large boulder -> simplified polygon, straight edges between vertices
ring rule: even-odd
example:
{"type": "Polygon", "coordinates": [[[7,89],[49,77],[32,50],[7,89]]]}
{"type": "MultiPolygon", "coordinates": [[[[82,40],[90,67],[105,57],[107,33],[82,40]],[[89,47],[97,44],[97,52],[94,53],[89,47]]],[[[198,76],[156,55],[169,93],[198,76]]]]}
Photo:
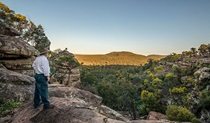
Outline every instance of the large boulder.
{"type": "Polygon", "coordinates": [[[54,84],[54,85],[52,84],[50,88],[50,97],[57,97],[66,98],[70,100],[72,99],[76,99],[78,101],[82,104],[84,104],[90,108],[92,108],[96,110],[99,113],[113,119],[116,119],[124,121],[128,121],[128,119],[124,118],[122,115],[110,108],[104,105],[101,105],[102,99],[101,97],[91,93],[92,92],[87,91],[72,87],[66,87],[54,84]]]}
{"type": "Polygon", "coordinates": [[[34,76],[34,71],[32,67],[32,64],[35,59],[35,57],[31,57],[31,58],[24,59],[8,60],[0,60],[3,66],[4,66],[8,69],[14,71],[25,75],[34,76]]]}
{"type": "Polygon", "coordinates": [[[28,58],[35,55],[39,54],[39,52],[32,46],[26,42],[14,37],[4,35],[0,35],[0,59],[11,59],[24,58],[28,58]]]}
{"type": "Polygon", "coordinates": [[[71,87],[64,87],[64,85],[59,87],[58,87],[59,85],[54,84],[50,84],[51,88],[49,89],[50,91],[50,97],[58,97],[67,98],[69,99],[74,98],[78,100],[83,100],[80,102],[87,104],[93,105],[95,106],[99,106],[101,104],[102,100],[103,99],[99,96],[95,95],[88,91],[82,90],[77,88],[71,87]]]}
{"type": "Polygon", "coordinates": [[[3,102],[7,100],[11,100],[22,101],[22,102],[27,101],[32,98],[34,89],[34,82],[35,82],[34,78],[33,78],[29,76],[25,75],[15,72],[5,69],[1,68],[0,71],[0,102],[3,102]]]}

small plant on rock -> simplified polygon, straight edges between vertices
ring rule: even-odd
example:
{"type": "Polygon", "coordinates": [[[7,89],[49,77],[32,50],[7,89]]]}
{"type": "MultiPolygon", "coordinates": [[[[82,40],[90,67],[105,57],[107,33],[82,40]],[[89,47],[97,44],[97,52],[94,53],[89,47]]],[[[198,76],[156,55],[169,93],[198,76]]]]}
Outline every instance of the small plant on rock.
{"type": "Polygon", "coordinates": [[[11,111],[13,109],[18,107],[22,105],[22,104],[23,103],[12,100],[10,100],[2,104],[0,104],[0,117],[5,115],[11,111]]]}

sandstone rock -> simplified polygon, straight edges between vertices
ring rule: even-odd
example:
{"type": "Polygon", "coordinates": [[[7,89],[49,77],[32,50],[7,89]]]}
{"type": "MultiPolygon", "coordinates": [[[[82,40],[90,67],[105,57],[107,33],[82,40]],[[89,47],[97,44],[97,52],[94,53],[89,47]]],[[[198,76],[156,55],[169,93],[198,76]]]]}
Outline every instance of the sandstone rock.
{"type": "Polygon", "coordinates": [[[10,100],[25,101],[26,101],[32,98],[33,94],[34,86],[34,82],[35,82],[34,78],[15,72],[5,69],[0,69],[0,101],[10,100]]]}
{"type": "Polygon", "coordinates": [[[189,63],[184,62],[180,61],[175,63],[177,64],[177,65],[181,67],[191,67],[191,64],[189,63]]]}
{"type": "Polygon", "coordinates": [[[6,68],[1,62],[0,65],[0,69],[6,69],[6,68]]]}
{"type": "Polygon", "coordinates": [[[208,79],[209,81],[210,77],[210,68],[204,67],[200,69],[195,72],[194,75],[198,75],[198,81],[199,79],[198,83],[202,82],[203,80],[208,79]]]}
{"type": "Polygon", "coordinates": [[[19,32],[15,29],[10,27],[9,25],[5,23],[1,20],[0,21],[0,34],[4,35],[13,36],[19,36],[22,34],[19,32]]]}
{"type": "Polygon", "coordinates": [[[32,69],[32,64],[35,59],[36,58],[29,58],[27,59],[23,59],[9,60],[1,60],[2,64],[8,69],[11,70],[32,70],[33,68],[32,69]]]}
{"type": "Polygon", "coordinates": [[[27,75],[31,77],[34,77],[34,70],[14,70],[12,71],[20,73],[26,75],[27,75]]]}
{"type": "Polygon", "coordinates": [[[33,109],[33,102],[31,101],[27,103],[22,107],[19,110],[12,118],[10,121],[12,123],[125,123],[126,118],[124,118],[113,110],[109,108],[104,108],[106,106],[100,106],[100,104],[102,100],[102,98],[87,91],[86,91],[71,87],[71,88],[67,87],[63,87],[63,85],[55,84],[51,84],[50,87],[50,102],[54,104],[56,107],[52,109],[42,110],[42,105],[38,108],[37,109],[33,109]],[[110,112],[114,112],[115,115],[110,116],[110,112]],[[102,110],[101,108],[103,108],[103,113],[100,112],[99,109],[102,110]],[[120,116],[122,117],[117,117],[120,116]]]}
{"type": "MultiPolygon", "coordinates": [[[[156,120],[134,120],[127,123],[163,123],[164,122],[156,121],[156,120]]],[[[164,123],[165,123],[165,122],[164,123]]]]}
{"type": "Polygon", "coordinates": [[[167,116],[163,114],[157,112],[151,111],[150,111],[148,115],[147,120],[158,120],[165,119],[166,121],[167,117],[167,116]]]}
{"type": "Polygon", "coordinates": [[[189,122],[179,122],[175,121],[161,120],[135,120],[127,122],[130,123],[191,123],[189,122]]]}
{"type": "Polygon", "coordinates": [[[22,74],[32,76],[33,78],[34,74],[34,71],[32,67],[32,64],[35,58],[33,56],[32,58],[24,59],[8,60],[0,60],[0,63],[1,61],[3,65],[8,69],[22,74]]]}
{"type": "Polygon", "coordinates": [[[96,112],[95,110],[91,109],[85,105],[81,104],[76,100],[74,99],[70,101],[68,99],[64,98],[51,97],[50,100],[52,103],[56,105],[56,107],[52,109],[44,110],[43,111],[41,106],[37,109],[33,109],[32,104],[31,102],[23,106],[20,110],[20,112],[16,113],[13,118],[12,117],[11,123],[104,123],[102,122],[106,119],[108,122],[106,123],[125,123],[124,121],[120,121],[108,118],[96,112]]]}
{"type": "Polygon", "coordinates": [[[210,112],[208,110],[204,109],[202,109],[201,114],[201,118],[200,118],[204,123],[209,123],[210,121],[210,112]],[[208,122],[206,122],[206,121],[207,121],[208,122]]]}
{"type": "Polygon", "coordinates": [[[101,105],[99,109],[99,113],[104,115],[110,118],[116,118],[116,119],[128,122],[129,120],[124,117],[120,114],[114,110],[104,105],[101,105]]]}
{"type": "Polygon", "coordinates": [[[63,84],[70,87],[75,87],[73,86],[79,85],[80,81],[80,74],[78,66],[79,64],[77,60],[75,59],[73,54],[67,51],[67,49],[60,51],[51,56],[50,60],[51,62],[51,66],[53,66],[54,73],[52,77],[52,81],[55,82],[60,82],[60,84],[63,84]]]}
{"type": "Polygon", "coordinates": [[[36,49],[26,42],[23,41],[17,38],[3,35],[0,35],[0,59],[7,59],[24,58],[28,58],[34,55],[40,54],[39,53],[36,49]]]}
{"type": "Polygon", "coordinates": [[[199,63],[204,64],[210,64],[210,58],[201,58],[200,60],[199,58],[199,63]]]}
{"type": "Polygon", "coordinates": [[[79,68],[77,67],[72,69],[71,68],[71,73],[74,74],[80,74],[79,68]]]}
{"type": "Polygon", "coordinates": [[[53,84],[49,85],[51,86],[50,91],[50,96],[53,97],[60,97],[69,99],[74,98],[81,101],[81,103],[88,104],[96,106],[99,106],[101,104],[102,100],[102,98],[87,91],[81,90],[77,88],[69,87],[56,87],[56,84],[53,88],[53,84]]]}
{"type": "Polygon", "coordinates": [[[11,115],[8,115],[5,117],[0,118],[0,123],[8,123],[11,119],[12,118],[11,115]]]}

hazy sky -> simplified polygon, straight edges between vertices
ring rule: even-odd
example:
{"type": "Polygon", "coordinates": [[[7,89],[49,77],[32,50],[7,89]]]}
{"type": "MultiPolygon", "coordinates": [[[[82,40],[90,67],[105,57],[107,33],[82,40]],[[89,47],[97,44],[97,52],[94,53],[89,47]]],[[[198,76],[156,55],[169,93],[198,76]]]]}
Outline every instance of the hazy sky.
{"type": "Polygon", "coordinates": [[[202,44],[206,44],[210,43],[210,0],[0,0],[2,2],[17,13],[21,14],[33,21],[36,25],[41,24],[45,30],[45,32],[51,42],[51,51],[59,48],[64,49],[67,47],[69,51],[75,54],[105,54],[114,51],[130,51],[139,54],[149,55],[150,54],[161,54],[166,55],[173,52],[178,53],[188,50],[193,47],[197,48],[202,44]]]}

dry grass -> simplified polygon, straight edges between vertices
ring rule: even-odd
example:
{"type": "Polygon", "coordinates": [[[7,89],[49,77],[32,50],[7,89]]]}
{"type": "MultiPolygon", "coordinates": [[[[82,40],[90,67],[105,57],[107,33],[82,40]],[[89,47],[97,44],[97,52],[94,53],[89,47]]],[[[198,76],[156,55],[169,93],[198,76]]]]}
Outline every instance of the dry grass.
{"type": "Polygon", "coordinates": [[[151,55],[147,56],[135,54],[130,52],[112,52],[107,54],[101,55],[85,55],[75,54],[75,57],[79,62],[80,63],[84,65],[138,65],[145,64],[148,60],[149,59],[153,59],[157,60],[162,58],[166,56],[156,55],[151,55]]]}

